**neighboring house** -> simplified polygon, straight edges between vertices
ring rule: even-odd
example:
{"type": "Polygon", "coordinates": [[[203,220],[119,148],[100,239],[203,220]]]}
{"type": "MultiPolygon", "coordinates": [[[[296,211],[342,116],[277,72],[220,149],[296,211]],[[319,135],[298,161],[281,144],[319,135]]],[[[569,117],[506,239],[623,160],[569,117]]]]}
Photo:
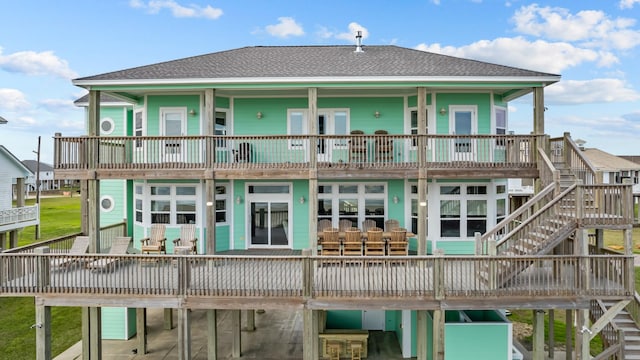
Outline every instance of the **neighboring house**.
{"type": "Polygon", "coordinates": [[[16,247],[18,242],[18,230],[28,226],[39,225],[39,211],[37,205],[29,206],[25,206],[25,181],[28,177],[33,175],[30,170],[26,167],[7,149],[0,144],[0,248],[4,249],[16,247]],[[13,206],[13,199],[14,187],[16,195],[16,207],[13,206]]]}
{"type": "MultiPolygon", "coordinates": [[[[333,350],[350,353],[364,338],[345,343],[344,336],[368,329],[394,332],[404,357],[443,359],[512,359],[511,325],[499,309],[574,309],[578,317],[566,329],[588,344],[588,307],[604,294],[613,301],[632,300],[631,256],[590,257],[587,271],[578,267],[589,254],[585,232],[610,228],[631,230],[627,207],[616,207],[616,214],[581,209],[585,194],[597,196],[609,186],[593,187],[595,173],[581,168],[579,151],[570,136],[550,140],[544,133],[544,87],[559,81],[561,76],[391,46],[328,46],[247,47],[76,79],[73,84],[87,89],[87,137],[55,136],[55,178],[81,179],[83,188],[83,227],[98,249],[99,227],[126,217],[135,248],[159,224],[166,226],[167,252],[173,253],[173,242],[184,224],[196,224],[198,236],[197,255],[174,258],[166,264],[148,256],[122,257],[124,269],[101,273],[80,270],[83,285],[51,296],[46,290],[37,292],[40,308],[68,304],[87,306],[85,340],[92,357],[100,355],[99,338],[112,332],[128,338],[140,312],[123,308],[161,307],[178,309],[179,358],[190,358],[190,309],[208,309],[209,329],[217,334],[215,309],[235,309],[233,356],[240,356],[240,310],[284,308],[303,311],[305,347],[303,359],[314,359],[333,350]],[[407,258],[380,257],[371,262],[360,256],[347,260],[324,257],[318,224],[327,219],[336,229],[344,220],[361,229],[366,219],[383,228],[393,218],[412,235],[407,258]],[[539,201],[520,213],[509,215],[507,178],[536,178],[539,201]],[[508,103],[527,94],[534,94],[533,134],[508,134],[508,103]],[[555,166],[543,149],[558,149],[565,166],[587,185],[570,184],[555,193],[555,166]],[[551,256],[558,249],[576,249],[563,257],[551,256]],[[618,268],[605,275],[595,269],[618,268]],[[563,277],[547,273],[562,268],[563,277]],[[337,334],[337,341],[327,341],[329,334],[337,334]]],[[[535,311],[534,353],[544,352],[544,311],[535,311]]],[[[216,353],[216,337],[209,332],[209,356],[216,353]]],[[[574,347],[580,359],[585,347],[574,347]]]]}
{"type": "Polygon", "coordinates": [[[49,164],[43,163],[41,162],[38,168],[38,162],[35,160],[23,160],[22,163],[34,174],[27,179],[27,183],[28,191],[31,192],[36,191],[36,174],[39,170],[40,191],[61,190],[63,186],[73,183],[69,180],[60,180],[54,178],[54,168],[49,164]]]}
{"type": "Polygon", "coordinates": [[[625,183],[636,184],[640,184],[640,164],[628,160],[622,157],[611,154],[596,148],[583,148],[583,152],[587,158],[597,170],[602,173],[602,182],[606,184],[621,184],[625,183]]]}

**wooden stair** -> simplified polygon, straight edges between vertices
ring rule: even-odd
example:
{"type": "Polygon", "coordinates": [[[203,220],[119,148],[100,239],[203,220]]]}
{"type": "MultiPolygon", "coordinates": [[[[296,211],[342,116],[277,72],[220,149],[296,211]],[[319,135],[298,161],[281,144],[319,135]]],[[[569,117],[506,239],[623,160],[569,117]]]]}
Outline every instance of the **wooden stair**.
{"type": "MultiPolygon", "coordinates": [[[[624,349],[624,359],[631,360],[640,360],[640,330],[635,322],[627,310],[623,309],[617,314],[611,322],[615,327],[623,331],[625,344],[624,349]]],[[[608,309],[616,303],[613,301],[603,301],[604,306],[608,309]]],[[[597,320],[592,317],[592,322],[597,320]]],[[[589,315],[592,315],[591,311],[589,315]]]]}

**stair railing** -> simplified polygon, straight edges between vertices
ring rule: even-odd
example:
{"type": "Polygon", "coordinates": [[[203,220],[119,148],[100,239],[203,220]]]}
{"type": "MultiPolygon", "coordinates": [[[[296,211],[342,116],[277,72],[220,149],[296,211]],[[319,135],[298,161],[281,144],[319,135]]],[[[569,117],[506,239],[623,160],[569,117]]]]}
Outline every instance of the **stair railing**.
{"type": "Polygon", "coordinates": [[[582,180],[582,184],[587,185],[602,183],[598,172],[596,169],[586,157],[578,146],[572,139],[569,133],[564,133],[564,144],[563,148],[564,152],[564,162],[567,168],[571,169],[572,173],[577,177],[575,178],[582,180]]]}
{"type": "MultiPolygon", "coordinates": [[[[604,349],[600,354],[593,358],[593,360],[600,360],[609,359],[624,360],[624,356],[625,344],[624,331],[617,326],[613,321],[609,321],[602,329],[599,334],[603,341],[604,349]]],[[[600,300],[592,300],[589,314],[592,322],[594,322],[604,315],[607,310],[605,304],[600,300]]]]}
{"type": "MultiPolygon", "coordinates": [[[[520,248],[525,248],[530,244],[526,244],[527,239],[529,238],[531,233],[541,226],[553,226],[557,230],[565,226],[563,222],[555,223],[545,223],[549,220],[553,220],[571,219],[574,223],[577,216],[575,203],[576,201],[576,191],[577,185],[575,184],[551,200],[514,229],[507,233],[500,239],[496,242],[497,251],[497,255],[504,254],[507,249],[520,248]]],[[[534,247],[539,250],[540,246],[534,247]]]]}
{"type": "Polygon", "coordinates": [[[535,213],[537,209],[552,201],[554,197],[555,184],[549,184],[541,191],[517,209],[491,229],[482,235],[476,243],[476,254],[487,254],[487,245],[489,240],[494,240],[498,241],[513,230],[526,221],[535,213]]]}
{"type": "Polygon", "coordinates": [[[544,149],[538,147],[538,167],[540,174],[540,179],[542,187],[546,187],[551,184],[555,184],[556,188],[555,187],[556,194],[560,194],[560,173],[554,166],[552,162],[547,155],[544,149]]]}

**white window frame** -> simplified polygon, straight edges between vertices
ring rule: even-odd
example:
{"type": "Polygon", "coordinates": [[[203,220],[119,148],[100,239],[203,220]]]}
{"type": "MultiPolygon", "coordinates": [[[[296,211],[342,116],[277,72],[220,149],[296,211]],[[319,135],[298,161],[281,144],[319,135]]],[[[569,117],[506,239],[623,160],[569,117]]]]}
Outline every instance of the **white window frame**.
{"type": "MultiPolygon", "coordinates": [[[[415,130],[415,134],[418,134],[419,124],[417,123],[417,127],[414,128],[411,123],[412,119],[412,113],[415,112],[417,117],[418,106],[407,107],[407,113],[405,123],[405,133],[408,135],[414,135],[413,131],[415,130]]],[[[430,118],[431,114],[430,106],[426,106],[426,130],[425,134],[420,134],[423,135],[429,134],[429,130],[431,127],[431,122],[430,118]]],[[[410,149],[414,151],[417,147],[417,145],[414,141],[409,141],[410,149]]]]}
{"type": "Polygon", "coordinates": [[[440,240],[451,241],[473,239],[473,236],[467,236],[467,222],[471,219],[468,217],[467,200],[484,200],[486,205],[486,215],[483,219],[486,221],[485,232],[495,226],[495,206],[498,198],[503,198],[503,196],[496,196],[495,189],[496,185],[506,185],[506,184],[490,182],[488,183],[437,183],[436,188],[437,204],[438,208],[437,225],[437,236],[440,240]],[[455,218],[460,222],[459,236],[446,237],[442,236],[442,228],[441,221],[452,218],[443,218],[440,210],[441,200],[456,200],[460,202],[460,210],[459,217],[455,218]],[[441,194],[441,186],[453,186],[460,187],[460,194],[441,194]],[[486,194],[467,194],[467,188],[473,186],[482,186],[486,188],[486,194]]]}
{"type": "MultiPolygon", "coordinates": [[[[332,224],[337,227],[341,217],[340,212],[340,200],[348,198],[357,200],[358,205],[357,222],[354,226],[360,228],[363,222],[367,217],[365,210],[365,204],[367,199],[383,200],[383,204],[384,214],[382,216],[384,220],[387,220],[389,215],[388,202],[388,184],[384,182],[367,182],[363,183],[345,182],[321,182],[317,186],[331,186],[331,193],[318,193],[318,200],[331,200],[332,211],[331,218],[332,224]],[[345,186],[357,186],[357,192],[353,194],[341,194],[339,190],[340,185],[345,186]],[[384,190],[380,193],[365,193],[365,186],[382,186],[384,190]]],[[[322,218],[328,218],[325,214],[322,218]]],[[[315,214],[316,218],[321,215],[315,214]]]]}
{"type": "MultiPolygon", "coordinates": [[[[305,109],[287,109],[287,135],[304,135],[308,134],[308,111],[305,109]],[[292,115],[295,113],[300,113],[302,117],[301,134],[292,134],[292,115]]],[[[291,150],[306,149],[306,142],[304,141],[288,140],[288,148],[291,150]]]]}
{"type": "MultiPolygon", "coordinates": [[[[133,119],[134,125],[133,123],[134,128],[133,137],[140,137],[145,136],[146,130],[145,123],[145,112],[143,108],[139,109],[135,109],[133,119]],[[140,125],[138,128],[137,120],[139,114],[140,118],[140,125]]],[[[142,141],[136,140],[135,145],[136,149],[141,150],[143,146],[142,141]]]]}
{"type": "Polygon", "coordinates": [[[461,112],[471,112],[471,124],[470,135],[477,134],[478,124],[478,116],[477,105],[449,105],[449,130],[450,134],[455,134],[455,127],[456,113],[461,112]]]}
{"type": "Polygon", "coordinates": [[[216,189],[214,208],[216,225],[224,225],[229,224],[230,220],[229,221],[230,213],[230,193],[231,189],[229,184],[216,184],[216,188],[221,187],[225,189],[225,194],[218,194],[216,189]],[[217,222],[217,214],[224,212],[225,214],[225,221],[217,222]],[[217,205],[218,200],[224,202],[224,209],[218,210],[217,205]]]}
{"type": "MultiPolygon", "coordinates": [[[[412,202],[415,200],[418,212],[420,207],[418,189],[418,182],[414,180],[409,180],[411,181],[406,181],[406,190],[405,197],[408,201],[405,202],[407,217],[406,215],[405,227],[417,235],[417,227],[413,230],[413,219],[418,219],[417,213],[414,217],[412,210],[412,202]],[[416,191],[414,194],[411,187],[416,187],[416,191]]],[[[430,184],[428,182],[425,190],[427,201],[425,207],[429,210],[429,190],[430,184]]],[[[427,227],[426,232],[428,235],[429,227],[429,211],[425,211],[427,227]]]]}
{"type": "Polygon", "coordinates": [[[194,212],[197,225],[200,221],[201,214],[198,210],[198,202],[200,198],[200,185],[193,183],[176,184],[158,183],[143,184],[145,196],[143,198],[143,209],[147,208],[149,209],[144,216],[144,224],[153,224],[151,213],[151,202],[155,200],[162,201],[169,201],[170,207],[168,212],[169,216],[169,222],[164,224],[171,226],[179,226],[183,224],[177,222],[177,217],[178,213],[186,213],[183,211],[177,211],[177,200],[194,200],[195,209],[194,212]],[[196,190],[194,195],[176,195],[176,187],[192,187],[196,190]],[[151,195],[151,187],[169,187],[169,195],[151,195]]]}

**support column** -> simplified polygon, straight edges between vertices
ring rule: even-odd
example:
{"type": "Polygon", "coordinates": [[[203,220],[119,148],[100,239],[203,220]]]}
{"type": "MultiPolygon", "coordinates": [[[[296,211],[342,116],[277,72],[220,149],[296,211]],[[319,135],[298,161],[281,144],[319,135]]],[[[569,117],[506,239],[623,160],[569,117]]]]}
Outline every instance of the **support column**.
{"type": "Polygon", "coordinates": [[[232,325],[231,324],[232,330],[232,357],[237,358],[241,357],[241,310],[230,310],[231,315],[232,325]]]}
{"type": "Polygon", "coordinates": [[[181,308],[177,310],[178,314],[178,358],[181,360],[191,360],[191,311],[192,310],[188,309],[181,308]]]}
{"type": "Polygon", "coordinates": [[[427,338],[427,310],[417,310],[416,333],[416,344],[417,360],[427,360],[427,353],[428,349],[427,338]]]}
{"type": "Polygon", "coordinates": [[[565,313],[565,360],[573,360],[573,336],[572,338],[573,330],[572,332],[573,326],[573,309],[568,309],[565,313]]]}
{"type": "Polygon", "coordinates": [[[548,330],[548,357],[552,360],[555,356],[554,352],[555,348],[555,325],[554,327],[555,319],[555,314],[553,309],[549,309],[548,312],[548,325],[549,323],[548,330]]]}
{"type": "Polygon", "coordinates": [[[173,309],[169,308],[165,308],[164,310],[163,319],[163,326],[164,330],[171,330],[173,327],[173,309]]]}
{"type": "Polygon", "coordinates": [[[544,310],[533,310],[533,360],[545,360],[544,341],[545,337],[544,320],[544,310]]]}
{"type": "Polygon", "coordinates": [[[9,231],[9,247],[7,248],[13,248],[17,247],[18,243],[18,230],[13,230],[9,231]]]}
{"type": "Polygon", "coordinates": [[[426,87],[418,87],[417,100],[418,140],[418,213],[417,226],[418,230],[417,239],[417,251],[418,255],[426,255],[427,251],[427,184],[427,155],[426,157],[427,140],[425,136],[427,127],[426,108],[426,87]]]}
{"type": "Polygon", "coordinates": [[[308,122],[308,133],[311,135],[309,139],[309,165],[310,163],[309,176],[308,203],[309,213],[309,243],[312,251],[312,255],[317,255],[318,247],[317,238],[318,240],[317,225],[318,203],[318,187],[317,164],[318,129],[317,126],[318,121],[317,98],[317,88],[308,88],[308,111],[309,115],[308,122]]]}
{"type": "Polygon", "coordinates": [[[444,310],[433,310],[433,342],[432,346],[433,358],[435,360],[444,360],[444,343],[445,321],[444,310]]]}
{"type": "Polygon", "coordinates": [[[576,309],[576,326],[575,330],[576,348],[576,360],[587,360],[591,359],[590,352],[590,332],[588,331],[589,321],[589,310],[581,309],[576,309]]]}
{"type": "Polygon", "coordinates": [[[208,330],[207,347],[207,360],[217,360],[217,313],[215,309],[207,309],[207,326],[208,330]]]}
{"type": "MultiPolygon", "coordinates": [[[[211,178],[205,180],[206,211],[205,218],[206,239],[205,244],[205,254],[212,255],[216,253],[216,231],[215,208],[215,188],[216,190],[215,180],[213,177],[213,171],[211,171],[211,178]]],[[[215,110],[216,106],[215,89],[206,89],[204,93],[204,121],[206,125],[206,134],[210,136],[215,135],[215,122],[216,114],[215,110]]],[[[212,168],[216,160],[216,146],[214,141],[210,138],[207,142],[207,148],[206,155],[208,158],[207,165],[212,168]]]]}
{"type": "MultiPolygon", "coordinates": [[[[51,307],[37,304],[35,311],[35,323],[33,326],[36,330],[36,359],[41,360],[48,360],[52,358],[51,345],[51,307]]],[[[38,303],[38,299],[36,299],[36,303],[38,303]]]]}
{"type": "Polygon", "coordinates": [[[544,88],[540,87],[535,87],[533,92],[534,110],[533,114],[534,116],[534,126],[533,130],[535,135],[543,135],[545,132],[545,123],[544,114],[545,110],[544,99],[544,88]]]}
{"type": "Polygon", "coordinates": [[[146,328],[147,320],[147,308],[136,308],[136,334],[138,346],[137,344],[138,355],[139,354],[143,355],[148,353],[147,343],[148,345],[147,336],[147,326],[146,328]]]}
{"type": "Polygon", "coordinates": [[[93,360],[98,360],[102,359],[102,347],[101,324],[101,307],[88,307],[87,312],[89,333],[88,350],[88,359],[93,360]]]}
{"type": "Polygon", "coordinates": [[[303,360],[318,360],[319,356],[318,327],[319,329],[318,318],[319,320],[318,310],[303,309],[303,360]]]}
{"type": "Polygon", "coordinates": [[[254,331],[256,330],[255,323],[255,310],[247,310],[245,311],[246,319],[246,331],[254,331]]]}

